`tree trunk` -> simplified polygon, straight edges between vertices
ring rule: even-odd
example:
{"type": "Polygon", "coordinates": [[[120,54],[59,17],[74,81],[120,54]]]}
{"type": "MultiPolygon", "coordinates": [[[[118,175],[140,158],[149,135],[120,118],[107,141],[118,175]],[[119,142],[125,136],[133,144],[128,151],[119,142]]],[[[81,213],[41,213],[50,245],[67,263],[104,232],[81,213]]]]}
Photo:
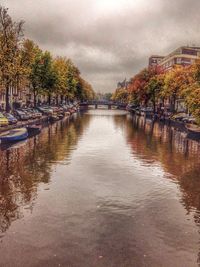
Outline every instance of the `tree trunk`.
{"type": "Polygon", "coordinates": [[[175,108],[176,101],[176,97],[175,94],[172,98],[172,112],[174,113],[176,111],[175,108]]]}
{"type": "Polygon", "coordinates": [[[165,98],[163,96],[161,102],[162,100],[162,105],[165,109],[165,98]]]}
{"type": "Polygon", "coordinates": [[[51,102],[51,94],[49,92],[48,97],[48,103],[50,106],[51,102]]]}
{"type": "Polygon", "coordinates": [[[56,95],[56,105],[60,104],[59,103],[59,97],[60,96],[56,95]]]}
{"type": "Polygon", "coordinates": [[[35,88],[33,92],[34,96],[34,107],[36,108],[37,105],[36,100],[37,95],[36,92],[35,88]]]}
{"type": "Polygon", "coordinates": [[[10,112],[10,104],[9,91],[9,84],[6,84],[6,112],[10,112]]]}
{"type": "Polygon", "coordinates": [[[153,106],[153,112],[155,115],[156,109],[156,97],[154,92],[153,95],[153,100],[152,98],[153,106]]]}
{"type": "Polygon", "coordinates": [[[153,101],[153,111],[154,115],[156,111],[156,103],[154,99],[153,101]]]}

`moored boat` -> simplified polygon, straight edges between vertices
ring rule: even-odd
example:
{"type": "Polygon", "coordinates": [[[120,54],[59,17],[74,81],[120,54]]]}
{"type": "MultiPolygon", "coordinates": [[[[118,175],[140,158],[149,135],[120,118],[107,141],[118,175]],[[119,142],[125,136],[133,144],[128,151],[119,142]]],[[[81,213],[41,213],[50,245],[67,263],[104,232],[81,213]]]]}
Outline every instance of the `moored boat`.
{"type": "Polygon", "coordinates": [[[28,135],[28,132],[26,128],[16,128],[18,129],[13,129],[9,131],[3,132],[0,136],[1,143],[5,143],[21,141],[27,139],[28,135]]]}
{"type": "Polygon", "coordinates": [[[40,133],[42,128],[41,125],[29,125],[25,128],[27,128],[28,134],[30,136],[32,136],[40,133]]]}
{"type": "Polygon", "coordinates": [[[189,135],[196,138],[200,138],[200,127],[194,124],[185,124],[185,128],[187,129],[189,135]]]}

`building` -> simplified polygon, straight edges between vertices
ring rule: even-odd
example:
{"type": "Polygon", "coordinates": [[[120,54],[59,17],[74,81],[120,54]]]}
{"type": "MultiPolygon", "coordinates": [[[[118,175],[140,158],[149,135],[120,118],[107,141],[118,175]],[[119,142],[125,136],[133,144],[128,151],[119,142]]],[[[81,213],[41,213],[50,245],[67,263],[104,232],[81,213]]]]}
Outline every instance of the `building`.
{"type": "MultiPolygon", "coordinates": [[[[11,109],[16,108],[18,108],[24,106],[33,102],[32,98],[32,94],[30,93],[30,89],[26,87],[26,88],[19,90],[17,88],[11,87],[9,91],[9,97],[10,107],[11,109]]],[[[6,106],[6,97],[5,90],[4,88],[0,88],[0,108],[1,110],[5,110],[6,106]]]]}
{"type": "MultiPolygon", "coordinates": [[[[173,68],[173,66],[178,65],[184,66],[188,66],[192,64],[198,59],[200,58],[200,47],[194,46],[183,46],[178,48],[166,56],[162,56],[154,55],[149,58],[149,67],[152,67],[159,66],[164,72],[169,70],[173,68]]],[[[180,112],[181,111],[187,111],[184,100],[180,98],[181,99],[177,99],[175,105],[175,109],[180,112]]],[[[166,107],[171,106],[170,102],[170,98],[165,100],[166,101],[165,105],[166,107]]]]}
{"type": "MultiPolygon", "coordinates": [[[[198,59],[200,58],[200,47],[190,46],[183,46],[181,47],[180,47],[171,53],[167,56],[163,58],[159,64],[159,65],[163,71],[167,71],[171,69],[174,65],[188,66],[192,64],[198,59]]],[[[181,112],[186,112],[187,110],[187,108],[183,99],[180,98],[176,100],[175,107],[176,111],[181,112]]]]}
{"type": "Polygon", "coordinates": [[[149,58],[149,67],[160,66],[165,71],[170,70],[174,65],[178,65],[187,66],[193,64],[199,57],[200,59],[200,47],[190,46],[183,46],[181,47],[180,47],[168,55],[166,56],[162,56],[154,55],[149,58]]]}
{"type": "Polygon", "coordinates": [[[193,64],[199,57],[200,59],[200,47],[191,46],[182,46],[184,47],[180,47],[171,53],[167,56],[162,59],[159,63],[159,64],[164,71],[166,71],[170,69],[175,65],[179,65],[186,66],[193,64]]]}
{"type": "Polygon", "coordinates": [[[152,55],[149,59],[149,67],[151,67],[158,66],[162,60],[163,60],[164,56],[152,55]]]}

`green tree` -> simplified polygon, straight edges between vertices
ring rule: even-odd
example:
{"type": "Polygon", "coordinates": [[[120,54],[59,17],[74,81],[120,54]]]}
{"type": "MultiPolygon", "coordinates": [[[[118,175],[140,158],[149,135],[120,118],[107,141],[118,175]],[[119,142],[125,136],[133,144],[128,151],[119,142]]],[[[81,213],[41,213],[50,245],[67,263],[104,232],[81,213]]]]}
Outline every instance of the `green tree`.
{"type": "Polygon", "coordinates": [[[79,82],[80,72],[76,66],[73,63],[69,58],[67,61],[67,73],[66,77],[67,83],[67,98],[71,100],[72,100],[76,97],[79,97],[78,92],[78,86],[79,82]]]}
{"type": "Polygon", "coordinates": [[[23,60],[26,67],[27,75],[28,85],[30,89],[33,94],[34,102],[34,106],[36,106],[37,102],[37,97],[41,91],[42,86],[41,84],[42,72],[42,68],[41,68],[43,63],[42,60],[42,50],[32,41],[28,39],[26,39],[23,44],[22,54],[23,56],[23,60]]]}
{"type": "Polygon", "coordinates": [[[156,110],[156,104],[158,100],[161,96],[161,92],[163,88],[164,84],[164,75],[160,74],[161,75],[154,75],[149,81],[146,87],[147,88],[147,92],[149,96],[149,98],[153,105],[153,109],[155,113],[156,110]]]}
{"type": "Polygon", "coordinates": [[[34,101],[34,106],[36,106],[37,102],[37,97],[42,91],[42,51],[37,50],[39,51],[37,52],[36,52],[34,60],[32,64],[31,65],[31,71],[29,77],[31,84],[31,89],[33,93],[34,101]]]}
{"type": "Polygon", "coordinates": [[[42,54],[41,61],[41,74],[40,78],[41,86],[42,91],[48,96],[48,100],[49,106],[51,103],[51,99],[52,95],[55,91],[57,80],[57,75],[54,68],[53,67],[53,60],[51,55],[50,52],[46,51],[42,54]]]}

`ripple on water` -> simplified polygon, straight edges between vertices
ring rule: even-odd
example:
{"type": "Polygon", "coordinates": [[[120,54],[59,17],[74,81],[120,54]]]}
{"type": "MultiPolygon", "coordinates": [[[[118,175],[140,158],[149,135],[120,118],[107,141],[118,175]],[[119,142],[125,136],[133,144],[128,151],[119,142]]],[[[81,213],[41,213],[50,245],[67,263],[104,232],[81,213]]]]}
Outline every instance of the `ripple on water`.
{"type": "Polygon", "coordinates": [[[199,198],[200,194],[199,145],[192,140],[187,140],[173,129],[146,121],[142,118],[131,118],[122,111],[92,110],[69,121],[58,122],[44,129],[38,137],[30,139],[22,145],[0,150],[0,227],[1,235],[0,266],[59,266],[97,267],[164,266],[198,266],[200,248],[199,243],[199,231],[200,217],[199,198]]]}

